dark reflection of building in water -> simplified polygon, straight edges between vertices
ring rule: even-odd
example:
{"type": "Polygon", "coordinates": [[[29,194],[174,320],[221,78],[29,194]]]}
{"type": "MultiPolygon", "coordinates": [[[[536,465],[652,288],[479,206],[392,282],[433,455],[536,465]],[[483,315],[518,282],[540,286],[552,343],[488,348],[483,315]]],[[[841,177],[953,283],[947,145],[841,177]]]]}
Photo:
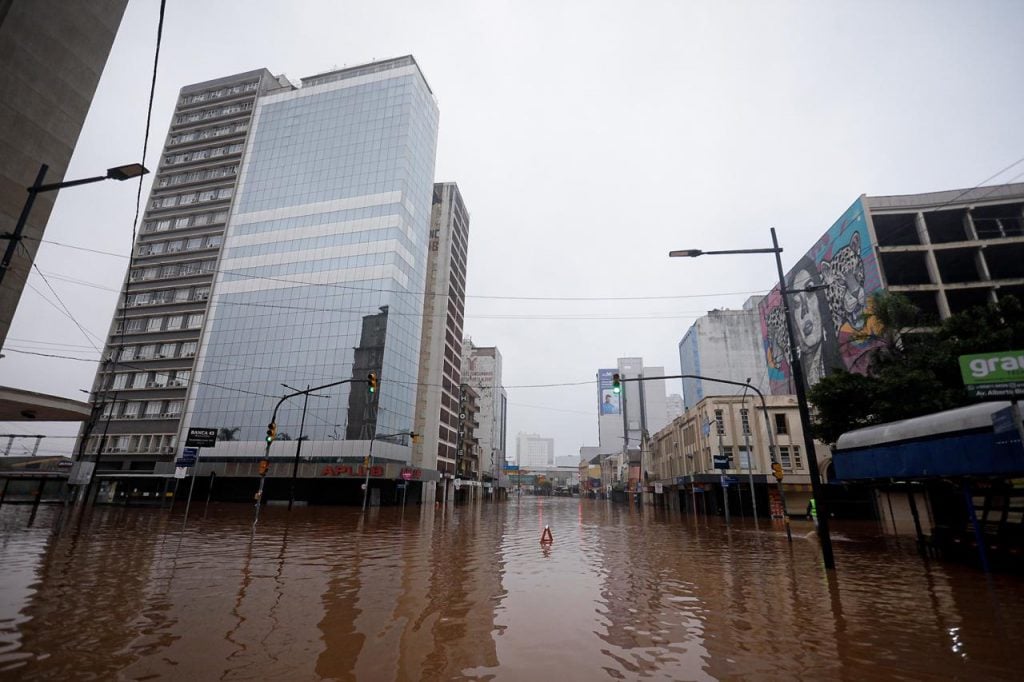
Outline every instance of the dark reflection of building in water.
{"type": "Polygon", "coordinates": [[[323,648],[316,663],[316,676],[329,679],[418,680],[458,678],[466,670],[494,668],[498,663],[494,639],[495,611],[502,597],[500,550],[502,528],[495,529],[492,517],[481,523],[481,514],[491,517],[492,510],[479,505],[457,520],[437,517],[432,507],[413,512],[400,521],[385,520],[386,531],[375,534],[334,568],[321,602],[325,612],[318,626],[322,633],[323,648]]]}
{"type": "MultiPolygon", "coordinates": [[[[600,666],[615,675],[630,678],[668,673],[674,679],[720,679],[707,666],[713,644],[707,641],[707,614],[702,595],[694,583],[686,580],[680,568],[692,563],[691,548],[684,548],[676,542],[659,542],[659,528],[650,528],[649,519],[634,509],[625,509],[628,519],[618,519],[618,511],[603,519],[603,523],[624,523],[628,531],[620,535],[601,535],[594,550],[602,565],[599,608],[604,628],[595,630],[595,634],[608,646],[601,649],[600,666]]],[[[694,571],[693,580],[704,580],[704,567],[694,571]]]]}
{"type": "MultiPolygon", "coordinates": [[[[117,679],[118,673],[148,652],[132,646],[139,641],[139,621],[144,613],[147,626],[156,635],[172,624],[161,610],[152,608],[156,598],[154,587],[157,580],[156,554],[168,517],[164,515],[142,515],[133,510],[120,510],[116,513],[80,509],[88,517],[70,516],[69,508],[64,512],[66,525],[51,534],[47,527],[57,516],[40,515],[36,528],[48,535],[35,567],[36,578],[31,595],[18,615],[20,640],[18,651],[5,650],[2,661],[10,662],[24,655],[25,663],[13,673],[6,665],[0,666],[0,679],[117,679]]],[[[5,592],[6,599],[17,598],[5,592]]],[[[153,643],[159,642],[159,636],[153,636],[153,643]]]]}
{"type": "Polygon", "coordinates": [[[378,393],[370,394],[365,383],[370,372],[376,374],[379,381],[386,381],[387,377],[381,377],[384,355],[388,321],[388,306],[381,306],[380,313],[363,316],[359,346],[354,349],[353,368],[352,374],[353,384],[349,393],[348,423],[346,433],[347,440],[371,440],[376,434],[378,393]]]}

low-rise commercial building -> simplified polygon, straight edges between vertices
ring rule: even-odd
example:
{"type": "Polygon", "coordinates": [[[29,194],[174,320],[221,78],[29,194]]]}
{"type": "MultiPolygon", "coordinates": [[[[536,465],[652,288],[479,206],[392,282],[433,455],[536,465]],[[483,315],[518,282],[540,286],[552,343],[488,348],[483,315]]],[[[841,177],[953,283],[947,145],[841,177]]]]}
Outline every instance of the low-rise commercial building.
{"type": "MultiPolygon", "coordinates": [[[[718,514],[722,512],[727,494],[731,513],[749,515],[752,510],[750,490],[752,482],[759,515],[781,516],[782,504],[771,466],[773,460],[780,464],[784,475],[783,484],[789,514],[803,514],[811,495],[810,478],[796,396],[766,396],[767,416],[756,396],[749,393],[745,396],[722,396],[705,398],[652,437],[649,475],[652,479],[655,503],[694,513],[718,514]]],[[[819,465],[824,472],[829,462],[828,446],[816,442],[819,465]]]]}

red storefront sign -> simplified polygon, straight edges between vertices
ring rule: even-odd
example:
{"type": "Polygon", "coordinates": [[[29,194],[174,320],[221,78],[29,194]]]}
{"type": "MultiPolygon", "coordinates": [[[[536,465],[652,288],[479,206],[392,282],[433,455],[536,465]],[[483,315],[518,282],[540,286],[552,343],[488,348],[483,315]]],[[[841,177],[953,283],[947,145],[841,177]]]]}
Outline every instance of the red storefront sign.
{"type": "MultiPolygon", "coordinates": [[[[367,469],[361,464],[339,464],[335,465],[327,464],[321,469],[320,477],[365,477],[367,474],[367,469]]],[[[420,480],[422,477],[422,469],[404,468],[400,473],[400,477],[405,480],[420,480]]],[[[385,465],[374,465],[369,467],[369,477],[380,478],[385,476],[385,465]]]]}

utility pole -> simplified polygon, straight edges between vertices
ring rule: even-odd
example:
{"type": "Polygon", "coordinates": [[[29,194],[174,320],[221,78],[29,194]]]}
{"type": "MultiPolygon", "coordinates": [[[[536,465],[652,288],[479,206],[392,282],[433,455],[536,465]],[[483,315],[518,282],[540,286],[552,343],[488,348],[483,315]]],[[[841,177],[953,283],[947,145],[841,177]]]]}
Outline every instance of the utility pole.
{"type": "MultiPolygon", "coordinates": [[[[630,440],[627,403],[627,388],[623,385],[621,395],[621,408],[623,419],[623,444],[622,459],[616,475],[617,480],[621,478],[621,473],[622,465],[624,462],[628,472],[628,453],[630,440]]],[[[625,381],[627,380],[624,375],[621,380],[625,381]]],[[[628,483],[628,473],[627,474],[627,485],[628,483]]]]}
{"type": "MultiPolygon", "coordinates": [[[[728,485],[726,482],[726,474],[720,472],[720,480],[723,493],[725,517],[727,525],[730,523],[730,513],[728,489],[728,485]]],[[[729,460],[725,459],[723,440],[724,428],[724,424],[719,422],[716,415],[715,422],[719,445],[719,458],[729,460]]]]}
{"type": "Polygon", "coordinates": [[[300,423],[300,427],[292,473],[288,509],[290,512],[292,510],[295,498],[295,491],[297,475],[300,461],[300,456],[302,445],[304,438],[304,422],[307,409],[310,386],[307,383],[307,388],[304,394],[303,408],[300,423]]]}
{"type": "MultiPolygon", "coordinates": [[[[295,391],[280,398],[273,409],[271,420],[268,426],[264,455],[260,463],[259,472],[260,479],[258,489],[255,495],[255,509],[252,530],[254,535],[258,521],[266,475],[269,469],[269,455],[272,444],[276,437],[277,426],[276,419],[279,408],[286,400],[301,395],[307,395],[311,392],[354,382],[363,383],[363,380],[351,378],[318,386],[301,391],[295,391]]],[[[375,373],[370,373],[365,381],[370,387],[372,392],[376,390],[376,377],[375,373]]]]}
{"type": "MultiPolygon", "coordinates": [[[[741,427],[743,431],[744,439],[744,445],[747,457],[748,482],[750,489],[752,508],[752,512],[756,525],[757,515],[756,495],[753,474],[753,454],[751,450],[750,439],[750,413],[746,406],[746,402],[747,387],[744,387],[743,400],[741,411],[741,427]]],[[[749,377],[746,384],[750,383],[749,377]]]]}
{"type": "Polygon", "coordinates": [[[805,451],[811,480],[812,491],[818,512],[818,534],[822,551],[824,567],[828,569],[835,569],[835,562],[830,534],[828,504],[824,494],[817,458],[816,451],[811,432],[811,424],[805,386],[802,364],[794,330],[781,258],[781,249],[778,244],[775,228],[770,229],[779,278],[780,295],[790,348],[792,374],[794,382],[804,440],[805,451]]]}
{"type": "Polygon", "coordinates": [[[646,482],[647,464],[646,459],[649,441],[648,440],[649,436],[647,428],[645,392],[645,386],[643,382],[644,375],[642,369],[639,375],[640,381],[637,386],[639,393],[641,435],[640,448],[640,471],[638,479],[639,499],[642,504],[646,489],[646,482]]]}
{"type": "Polygon", "coordinates": [[[466,384],[460,382],[459,391],[459,417],[457,433],[457,444],[455,456],[455,477],[453,485],[453,501],[457,501],[457,495],[461,482],[461,457],[464,441],[465,422],[467,415],[467,405],[468,397],[466,391],[466,384]]]}

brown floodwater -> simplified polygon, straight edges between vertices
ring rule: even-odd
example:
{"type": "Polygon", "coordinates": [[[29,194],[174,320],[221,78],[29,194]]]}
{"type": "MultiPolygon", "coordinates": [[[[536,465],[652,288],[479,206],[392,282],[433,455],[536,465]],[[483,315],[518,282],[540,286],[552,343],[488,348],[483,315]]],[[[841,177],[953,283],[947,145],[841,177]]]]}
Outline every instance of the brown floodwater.
{"type": "Polygon", "coordinates": [[[519,501],[454,508],[373,509],[365,516],[349,508],[264,508],[255,536],[251,537],[251,506],[212,505],[206,518],[196,506],[183,533],[181,510],[102,508],[75,517],[55,507],[2,506],[0,515],[0,679],[251,680],[426,680],[777,679],[1020,679],[1024,656],[1024,579],[920,558],[910,544],[880,537],[876,525],[837,525],[835,577],[823,571],[811,526],[797,522],[792,546],[779,527],[698,520],[592,500],[526,497],[519,501]],[[553,529],[553,545],[539,544],[545,524],[553,529]]]}

